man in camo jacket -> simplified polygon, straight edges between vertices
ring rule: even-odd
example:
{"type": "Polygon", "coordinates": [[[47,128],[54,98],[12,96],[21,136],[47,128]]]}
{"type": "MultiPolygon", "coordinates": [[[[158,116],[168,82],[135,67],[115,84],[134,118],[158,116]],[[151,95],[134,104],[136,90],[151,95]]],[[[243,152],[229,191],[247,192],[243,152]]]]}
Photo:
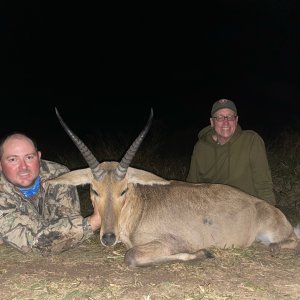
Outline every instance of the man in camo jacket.
{"type": "Polygon", "coordinates": [[[92,236],[95,231],[100,228],[100,216],[96,209],[91,216],[84,218],[81,216],[79,199],[76,187],[61,185],[46,185],[45,181],[69,171],[65,166],[52,162],[41,159],[41,153],[37,149],[35,142],[25,134],[19,133],[14,133],[4,138],[0,143],[0,241],[5,244],[9,245],[24,253],[32,251],[46,255],[59,253],[72,248],[81,243],[92,236]]]}

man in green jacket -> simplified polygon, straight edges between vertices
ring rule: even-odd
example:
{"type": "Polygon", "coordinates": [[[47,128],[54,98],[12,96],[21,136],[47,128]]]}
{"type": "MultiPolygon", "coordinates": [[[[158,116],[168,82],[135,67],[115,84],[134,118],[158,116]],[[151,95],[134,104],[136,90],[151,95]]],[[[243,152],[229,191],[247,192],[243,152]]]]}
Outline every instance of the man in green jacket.
{"type": "Polygon", "coordinates": [[[65,166],[41,159],[41,153],[37,149],[35,142],[25,134],[15,133],[3,138],[0,144],[0,242],[9,245],[23,253],[36,252],[45,255],[56,254],[72,248],[91,237],[96,230],[100,228],[100,216],[96,209],[91,216],[85,218],[81,216],[79,198],[75,187],[63,185],[47,186],[46,181],[69,171],[65,166]]]}
{"type": "Polygon", "coordinates": [[[263,199],[273,205],[276,205],[275,195],[273,189],[273,184],[264,142],[262,138],[255,132],[251,130],[243,130],[238,123],[238,118],[236,106],[232,101],[225,99],[220,99],[214,103],[211,112],[210,125],[202,129],[198,135],[198,140],[194,147],[191,160],[187,181],[197,183],[202,182],[227,184],[238,188],[256,197],[263,199]]]}

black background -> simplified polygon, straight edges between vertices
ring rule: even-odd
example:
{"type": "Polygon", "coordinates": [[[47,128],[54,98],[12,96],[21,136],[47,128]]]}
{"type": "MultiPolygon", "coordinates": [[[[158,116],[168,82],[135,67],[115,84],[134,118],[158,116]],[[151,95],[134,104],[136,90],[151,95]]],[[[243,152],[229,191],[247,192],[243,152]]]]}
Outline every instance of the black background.
{"type": "Polygon", "coordinates": [[[13,130],[24,130],[40,136],[46,134],[55,135],[62,131],[55,116],[54,107],[58,107],[62,115],[76,131],[88,132],[92,126],[106,129],[131,126],[140,130],[153,106],[155,119],[163,121],[176,130],[191,127],[199,129],[207,124],[212,103],[219,98],[228,98],[236,102],[242,128],[256,130],[265,137],[275,135],[289,127],[299,129],[300,63],[299,47],[300,25],[300,10],[298,1],[274,1],[227,1],[207,3],[199,2],[196,6],[171,3],[167,5],[148,3],[130,5],[126,4],[73,3],[61,3],[38,1],[4,4],[1,10],[2,54],[1,113],[0,128],[3,133],[13,130]]]}

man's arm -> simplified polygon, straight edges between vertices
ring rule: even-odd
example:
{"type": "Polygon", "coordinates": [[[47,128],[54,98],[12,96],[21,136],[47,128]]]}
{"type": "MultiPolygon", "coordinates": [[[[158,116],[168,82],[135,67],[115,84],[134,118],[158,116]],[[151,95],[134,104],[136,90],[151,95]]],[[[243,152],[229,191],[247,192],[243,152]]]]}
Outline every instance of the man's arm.
{"type": "Polygon", "coordinates": [[[274,194],[272,178],[267,156],[266,151],[265,145],[263,139],[259,135],[255,135],[251,147],[250,157],[251,163],[251,167],[253,171],[253,182],[259,198],[263,199],[273,205],[277,204],[276,203],[275,194],[274,194]]]}
{"type": "Polygon", "coordinates": [[[42,216],[36,211],[30,203],[25,202],[20,205],[17,202],[10,199],[9,195],[5,195],[0,196],[0,208],[1,212],[0,223],[0,237],[6,243],[24,253],[32,251],[39,252],[46,254],[57,253],[67,250],[74,247],[93,235],[93,231],[97,230],[100,226],[100,216],[96,213],[89,217],[83,218],[80,213],[79,200],[76,200],[77,192],[75,187],[60,186],[50,189],[45,195],[42,216]]]}

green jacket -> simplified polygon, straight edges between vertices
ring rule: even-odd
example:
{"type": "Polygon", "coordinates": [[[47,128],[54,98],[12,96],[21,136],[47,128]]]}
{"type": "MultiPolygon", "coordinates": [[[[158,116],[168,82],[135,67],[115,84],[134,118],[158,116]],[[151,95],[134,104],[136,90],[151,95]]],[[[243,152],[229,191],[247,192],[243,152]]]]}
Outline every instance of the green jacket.
{"type": "Polygon", "coordinates": [[[94,234],[89,223],[89,219],[81,217],[79,199],[76,187],[72,187],[64,185],[49,186],[46,191],[42,186],[46,180],[67,172],[68,170],[65,166],[49,161],[42,160],[40,173],[41,185],[38,194],[30,201],[24,197],[22,193],[12,184],[7,181],[0,171],[0,238],[5,243],[15,248],[24,253],[32,251],[40,253],[44,255],[59,253],[74,247],[94,234]]]}
{"type": "Polygon", "coordinates": [[[275,195],[273,189],[273,184],[265,147],[264,141],[256,132],[249,130],[244,130],[238,125],[234,134],[228,142],[223,145],[218,144],[213,140],[212,135],[215,134],[214,130],[210,125],[201,130],[198,135],[198,140],[194,147],[191,159],[190,168],[187,178],[187,181],[196,183],[199,182],[227,184],[238,188],[252,195],[265,200],[271,204],[275,205],[275,195]]]}

